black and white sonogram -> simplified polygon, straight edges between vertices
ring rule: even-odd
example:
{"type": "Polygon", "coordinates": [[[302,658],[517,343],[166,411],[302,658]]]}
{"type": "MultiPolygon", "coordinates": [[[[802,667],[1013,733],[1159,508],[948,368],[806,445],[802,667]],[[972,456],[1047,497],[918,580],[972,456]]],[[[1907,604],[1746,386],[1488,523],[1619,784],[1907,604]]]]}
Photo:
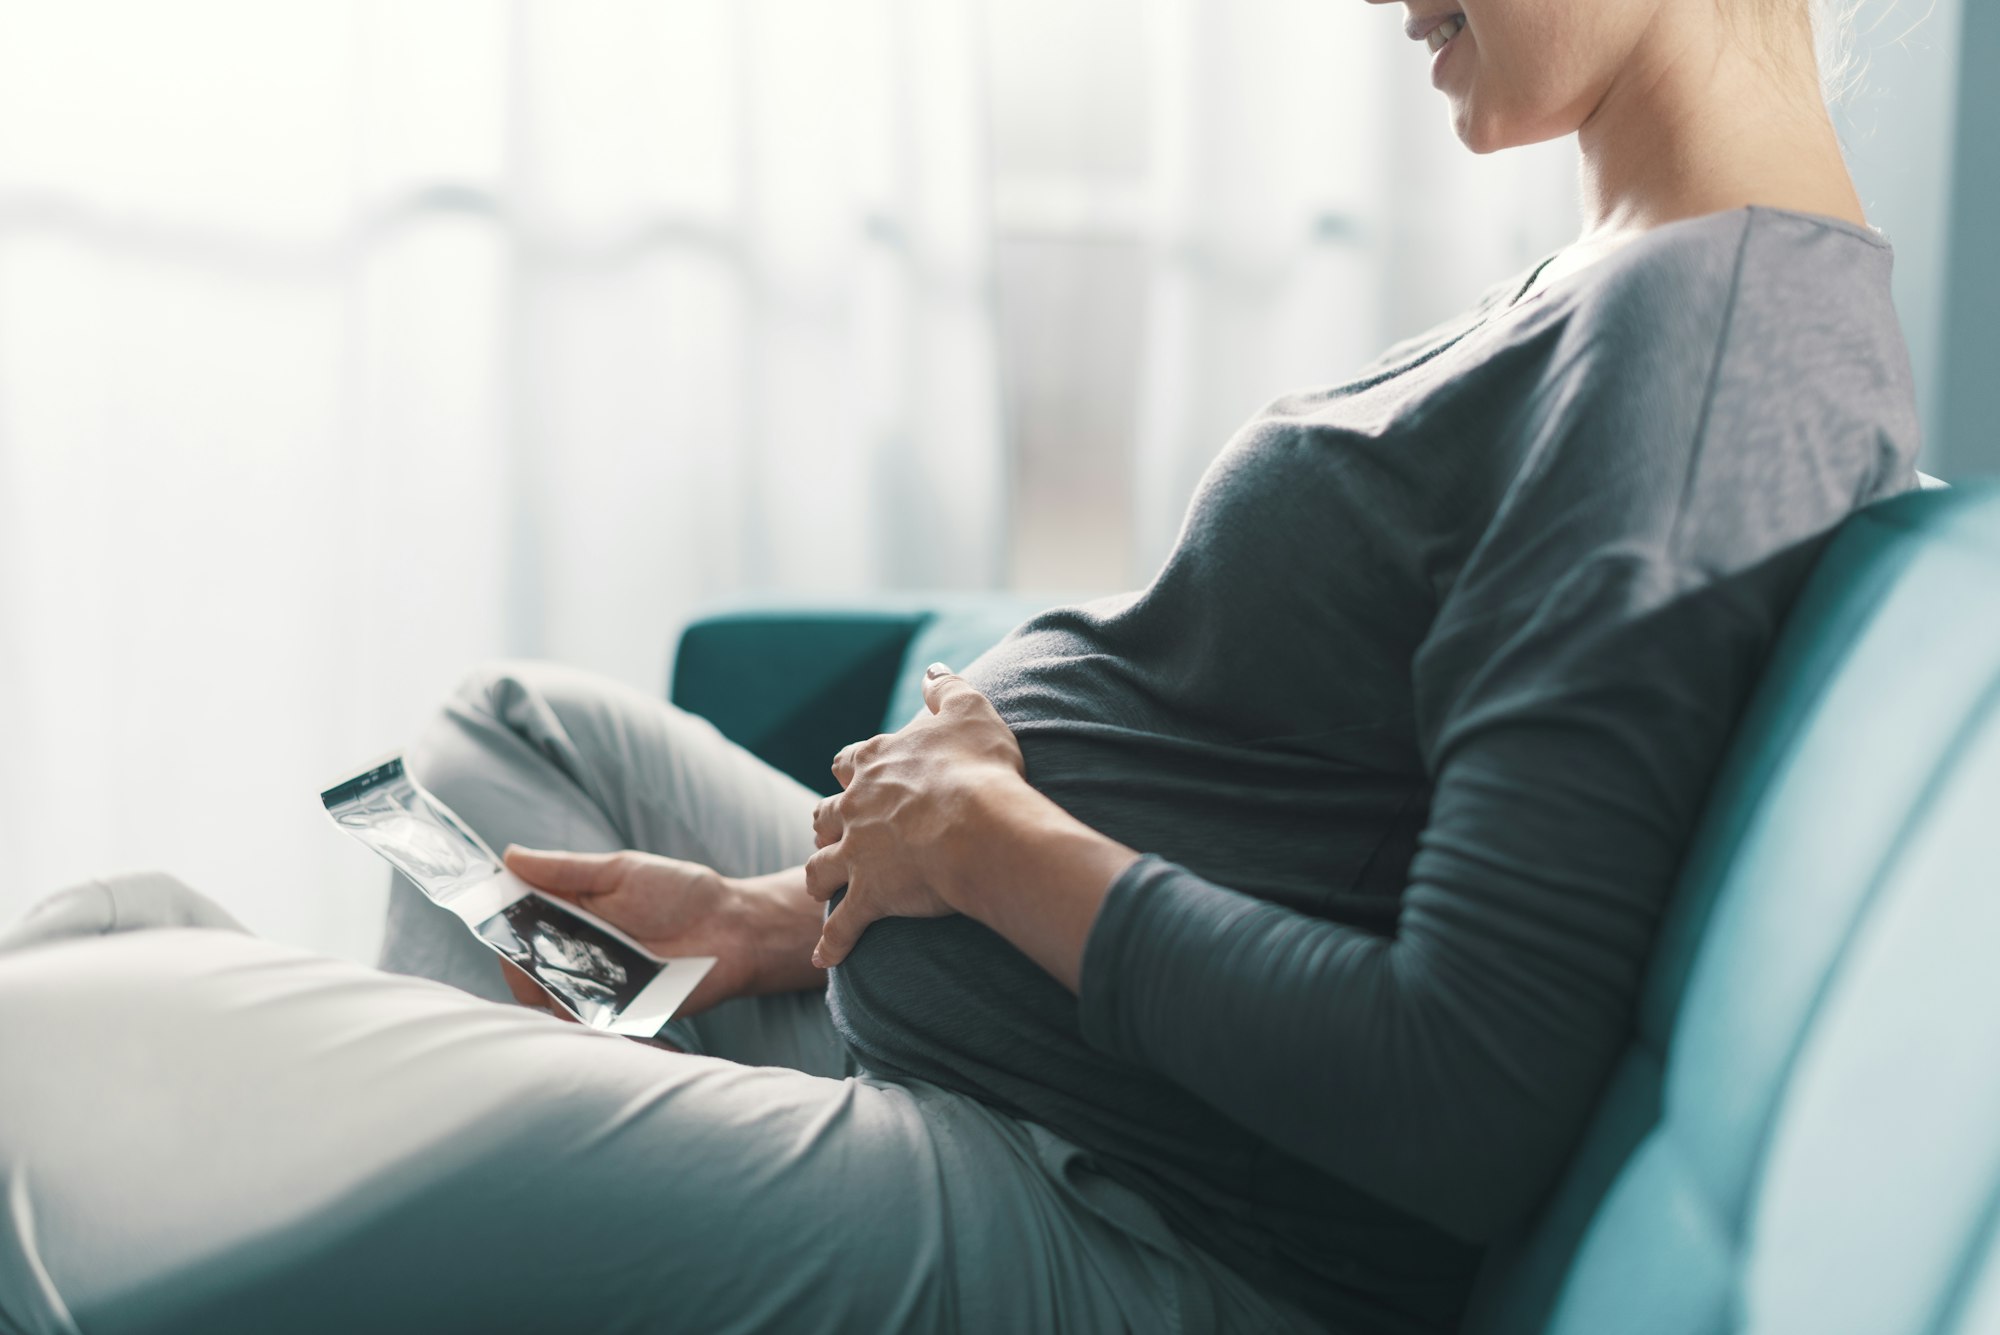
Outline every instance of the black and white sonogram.
{"type": "Polygon", "coordinates": [[[637,997],[659,968],[655,962],[568,908],[547,898],[532,895],[516,901],[479,924],[475,929],[492,947],[535,977],[588,1024],[600,1013],[617,1013],[637,997]]]}
{"type": "Polygon", "coordinates": [[[669,1020],[714,963],[713,957],[657,958],[614,927],[537,890],[509,871],[476,832],[410,775],[401,756],[389,756],[323,790],[322,801],[334,823],[394,865],[431,900],[460,919],[485,944],[524,970],[588,1026],[628,1036],[651,1037],[669,1020]]]}

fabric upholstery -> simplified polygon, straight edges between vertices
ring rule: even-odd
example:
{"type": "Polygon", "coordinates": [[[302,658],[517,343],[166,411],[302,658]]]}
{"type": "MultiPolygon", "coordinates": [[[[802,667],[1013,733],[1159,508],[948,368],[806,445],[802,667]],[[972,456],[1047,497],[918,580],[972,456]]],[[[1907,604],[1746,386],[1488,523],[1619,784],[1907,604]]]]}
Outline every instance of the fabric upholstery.
{"type": "Polygon", "coordinates": [[[862,605],[744,602],[716,609],[688,624],[679,639],[669,685],[672,702],[713,722],[723,734],[822,794],[836,790],[828,765],[838,748],[876,733],[901,728],[922,706],[922,670],[936,660],[958,669],[1034,613],[1067,600],[1053,595],[883,595],[862,605]]]}
{"type": "Polygon", "coordinates": [[[931,616],[927,611],[881,607],[857,610],[748,607],[719,611],[695,621],[681,634],[669,691],[673,703],[708,719],[726,736],[823,795],[837,789],[828,765],[837,749],[877,730],[911,637],[931,616]]]}

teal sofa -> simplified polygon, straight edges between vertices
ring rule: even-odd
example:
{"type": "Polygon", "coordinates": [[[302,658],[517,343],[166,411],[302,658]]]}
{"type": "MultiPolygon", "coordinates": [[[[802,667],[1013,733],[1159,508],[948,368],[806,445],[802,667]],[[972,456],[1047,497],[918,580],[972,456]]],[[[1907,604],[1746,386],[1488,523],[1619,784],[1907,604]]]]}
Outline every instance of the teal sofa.
{"type": "MultiPolygon", "coordinates": [[[[1473,1335],[1710,1335],[1717,1332],[1990,1335],[2000,1331],[2000,489],[1955,489],[1903,496],[1855,515],[1828,546],[1789,621],[1714,789],[1657,944],[1634,1035],[1563,1178],[1533,1220],[1491,1249],[1464,1328],[1473,1335]]],[[[745,603],[699,619],[681,635],[671,697],[813,787],[829,790],[828,760],[840,744],[903,724],[920,705],[916,679],[930,660],[962,666],[1048,599],[879,599],[855,608],[745,603]]]]}

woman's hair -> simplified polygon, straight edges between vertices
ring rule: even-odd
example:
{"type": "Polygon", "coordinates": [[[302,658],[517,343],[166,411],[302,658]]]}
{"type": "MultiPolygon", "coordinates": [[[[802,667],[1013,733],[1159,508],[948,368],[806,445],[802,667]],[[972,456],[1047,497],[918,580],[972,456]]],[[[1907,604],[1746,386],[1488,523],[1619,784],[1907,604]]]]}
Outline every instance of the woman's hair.
{"type": "Polygon", "coordinates": [[[1750,28],[1744,35],[1763,47],[1762,54],[1772,60],[1774,72],[1791,67],[1800,20],[1809,22],[1817,60],[1820,96],[1831,107],[1854,93],[1865,64],[1856,56],[1855,31],[1858,12],[1869,0],[1715,0],[1716,9],[1728,21],[1748,21],[1750,28]]]}
{"type": "Polygon", "coordinates": [[[1865,74],[1867,61],[1857,53],[1856,28],[1859,12],[1869,0],[1808,0],[1824,97],[1829,104],[1837,104],[1856,94],[1865,74]]]}

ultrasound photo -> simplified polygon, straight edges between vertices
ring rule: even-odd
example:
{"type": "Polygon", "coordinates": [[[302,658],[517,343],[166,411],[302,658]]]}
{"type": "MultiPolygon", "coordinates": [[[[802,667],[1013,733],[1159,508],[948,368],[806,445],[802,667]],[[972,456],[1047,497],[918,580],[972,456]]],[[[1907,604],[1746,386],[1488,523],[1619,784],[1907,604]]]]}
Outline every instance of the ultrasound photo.
{"type": "Polygon", "coordinates": [[[536,978],[584,1021],[598,1027],[634,1000],[658,972],[659,965],[626,943],[558,903],[538,895],[528,895],[481,922],[475,931],[499,952],[536,978]]]}
{"type": "Polygon", "coordinates": [[[604,923],[538,892],[507,870],[475,832],[409,775],[401,757],[389,756],[323,790],[322,801],[334,823],[392,863],[427,896],[465,923],[484,943],[533,977],[590,1027],[634,1037],[652,1037],[673,1014],[715,962],[711,956],[657,960],[604,923]]]}

